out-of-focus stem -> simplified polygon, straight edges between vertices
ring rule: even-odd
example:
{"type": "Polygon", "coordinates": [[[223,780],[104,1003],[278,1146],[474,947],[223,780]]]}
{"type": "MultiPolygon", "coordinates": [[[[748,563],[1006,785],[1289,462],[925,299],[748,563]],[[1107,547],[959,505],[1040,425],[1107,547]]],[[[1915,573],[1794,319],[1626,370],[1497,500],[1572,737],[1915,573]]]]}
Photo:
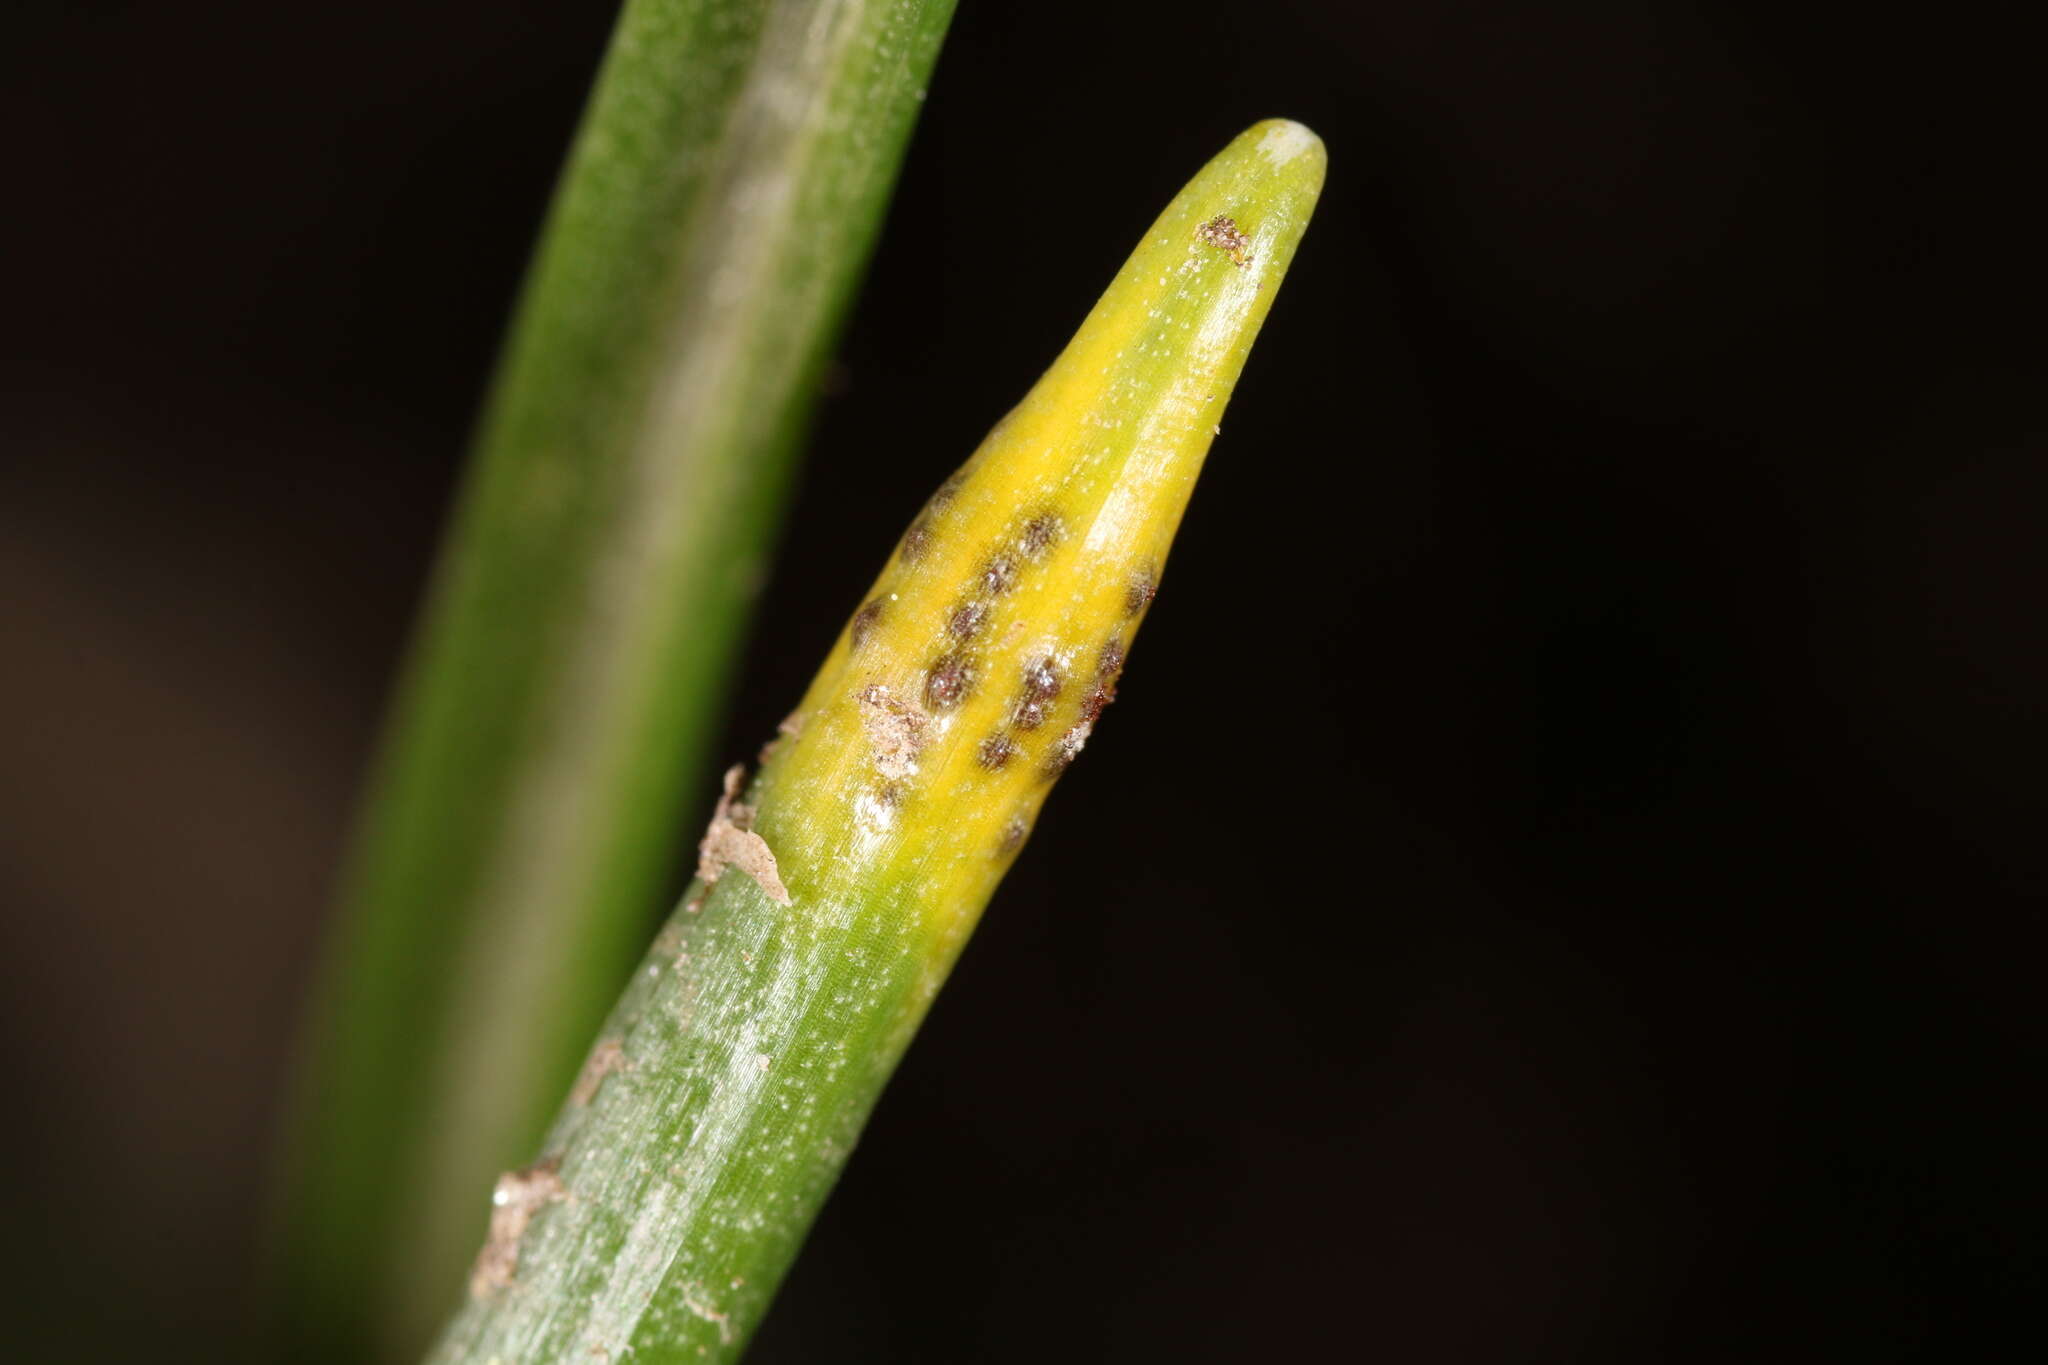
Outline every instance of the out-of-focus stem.
{"type": "Polygon", "coordinates": [[[536,255],[381,759],[348,876],[292,1144],[281,1263],[287,1320],[280,1359],[412,1358],[461,1292],[473,1192],[535,1141],[657,918],[692,774],[701,772],[733,650],[776,523],[795,439],[846,300],[870,246],[954,0],[628,0],[536,255]]]}

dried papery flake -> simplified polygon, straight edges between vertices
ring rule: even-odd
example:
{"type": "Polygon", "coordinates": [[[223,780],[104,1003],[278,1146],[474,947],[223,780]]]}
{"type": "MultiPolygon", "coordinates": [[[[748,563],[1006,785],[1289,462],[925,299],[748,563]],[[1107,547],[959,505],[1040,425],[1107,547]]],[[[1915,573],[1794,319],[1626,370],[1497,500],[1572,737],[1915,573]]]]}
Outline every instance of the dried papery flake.
{"type": "Polygon", "coordinates": [[[871,684],[862,689],[858,697],[862,726],[870,747],[876,772],[887,783],[898,783],[916,773],[918,753],[922,750],[930,719],[928,713],[913,700],[899,695],[884,684],[871,684]]]}
{"type": "Polygon", "coordinates": [[[567,1191],[557,1174],[561,1158],[553,1156],[532,1166],[500,1175],[494,1188],[488,1236],[471,1272],[470,1289],[472,1297],[481,1299],[498,1290],[509,1288],[515,1281],[521,1242],[533,1215],[548,1204],[567,1199],[567,1191]]]}
{"type": "Polygon", "coordinates": [[[757,761],[764,764],[770,760],[786,739],[793,739],[801,734],[805,714],[799,710],[791,713],[778,723],[776,736],[767,741],[757,753],[757,761]]]}
{"type": "Polygon", "coordinates": [[[594,1098],[599,1088],[607,1076],[632,1069],[632,1062],[625,1056],[621,1041],[616,1038],[607,1038],[598,1044],[587,1059],[569,1096],[571,1104],[577,1107],[586,1107],[594,1098]]]}
{"type": "Polygon", "coordinates": [[[751,830],[753,808],[737,799],[744,780],[745,768],[736,764],[725,773],[723,790],[710,825],[699,844],[698,878],[708,887],[717,882],[727,866],[737,867],[755,881],[770,899],[784,907],[793,903],[780,877],[777,859],[763,838],[751,830]]]}

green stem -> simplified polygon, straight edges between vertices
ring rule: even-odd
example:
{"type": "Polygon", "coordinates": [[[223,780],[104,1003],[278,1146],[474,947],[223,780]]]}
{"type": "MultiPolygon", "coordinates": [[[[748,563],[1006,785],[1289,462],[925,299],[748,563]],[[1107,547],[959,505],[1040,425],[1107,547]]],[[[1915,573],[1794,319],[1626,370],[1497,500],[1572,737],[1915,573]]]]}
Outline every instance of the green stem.
{"type": "Polygon", "coordinates": [[[629,969],[672,867],[689,774],[701,771],[730,659],[763,564],[813,383],[881,215],[954,0],[630,0],[622,14],[526,285],[359,835],[320,1008],[317,1047],[294,1135],[284,1264],[292,1354],[345,1358],[410,1356],[456,1293],[469,1252],[469,1191],[531,1145],[629,969]]]}
{"type": "Polygon", "coordinates": [[[786,727],[745,804],[736,769],[704,845],[705,870],[634,976],[533,1166],[503,1176],[471,1296],[432,1358],[441,1365],[580,1360],[733,1361],[743,1350],[894,1067],[1057,777],[1084,747],[1110,699],[1220,416],[1321,189],[1322,145],[1300,126],[1278,121],[1253,128],[1211,162],[1163,213],[1059,360],[913,524],[786,727]]]}

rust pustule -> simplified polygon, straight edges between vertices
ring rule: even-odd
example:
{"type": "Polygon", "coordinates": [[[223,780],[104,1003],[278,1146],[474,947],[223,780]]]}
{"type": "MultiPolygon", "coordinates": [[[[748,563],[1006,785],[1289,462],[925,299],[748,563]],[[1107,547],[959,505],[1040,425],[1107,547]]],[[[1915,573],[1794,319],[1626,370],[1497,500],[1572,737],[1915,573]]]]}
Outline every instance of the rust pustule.
{"type": "Polygon", "coordinates": [[[977,760],[982,767],[990,771],[998,771],[1006,766],[1016,754],[1016,745],[1007,735],[999,733],[985,738],[977,749],[977,760]]]}

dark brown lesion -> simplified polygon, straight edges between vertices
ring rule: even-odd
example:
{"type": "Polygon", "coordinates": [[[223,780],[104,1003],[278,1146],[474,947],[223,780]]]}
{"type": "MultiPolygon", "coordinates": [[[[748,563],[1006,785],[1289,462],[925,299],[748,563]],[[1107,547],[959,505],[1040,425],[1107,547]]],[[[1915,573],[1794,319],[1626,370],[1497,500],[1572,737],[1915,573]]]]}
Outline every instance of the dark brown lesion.
{"type": "Polygon", "coordinates": [[[1059,777],[1072,765],[1092,733],[1093,720],[1086,717],[1068,729],[1052,747],[1040,769],[1042,779],[1049,782],[1059,777]]]}
{"type": "Polygon", "coordinates": [[[1079,708],[1077,719],[1057,740],[1041,764],[1040,775],[1046,782],[1056,779],[1071,765],[1091,736],[1103,712],[1116,697],[1116,681],[1124,666],[1125,654],[1122,638],[1114,637],[1103,645],[1097,655],[1096,670],[1079,708]]]}
{"type": "Polygon", "coordinates": [[[982,592],[990,596],[1000,596],[1006,594],[1015,587],[1018,575],[1018,565],[1015,557],[1007,552],[999,552],[989,557],[976,579],[982,592]]]}
{"type": "Polygon", "coordinates": [[[976,678],[976,667],[972,657],[961,651],[953,651],[940,657],[927,671],[923,692],[925,705],[932,713],[954,710],[971,692],[976,678]]]}
{"type": "Polygon", "coordinates": [[[948,617],[946,628],[949,635],[963,641],[974,638],[985,625],[991,610],[987,603],[979,601],[968,601],[955,607],[948,617]]]}
{"type": "Polygon", "coordinates": [[[1133,576],[1127,587],[1124,604],[1125,614],[1130,617],[1136,617],[1146,609],[1157,594],[1157,571],[1155,567],[1148,565],[1133,576]]]}
{"type": "Polygon", "coordinates": [[[921,514],[903,535],[899,551],[900,557],[906,564],[918,561],[928,550],[932,537],[930,518],[921,514]]]}
{"type": "Polygon", "coordinates": [[[1057,661],[1049,657],[1040,657],[1027,664],[1024,670],[1020,694],[1013,716],[1013,723],[1021,730],[1033,730],[1043,724],[1053,704],[1062,691],[1063,679],[1057,661]]]}
{"type": "Polygon", "coordinates": [[[864,604],[851,618],[848,629],[849,647],[854,650],[860,649],[872,633],[884,613],[884,601],[880,598],[875,598],[864,604]]]}
{"type": "Polygon", "coordinates": [[[1024,525],[1018,536],[1018,545],[1024,555],[1031,560],[1041,559],[1064,535],[1064,523],[1056,512],[1046,511],[1032,516],[1024,525]]]}
{"type": "Polygon", "coordinates": [[[1002,770],[1013,759],[1017,751],[1016,745],[1007,734],[997,733],[986,737],[977,750],[977,760],[982,767],[990,772],[1002,770]]]}

